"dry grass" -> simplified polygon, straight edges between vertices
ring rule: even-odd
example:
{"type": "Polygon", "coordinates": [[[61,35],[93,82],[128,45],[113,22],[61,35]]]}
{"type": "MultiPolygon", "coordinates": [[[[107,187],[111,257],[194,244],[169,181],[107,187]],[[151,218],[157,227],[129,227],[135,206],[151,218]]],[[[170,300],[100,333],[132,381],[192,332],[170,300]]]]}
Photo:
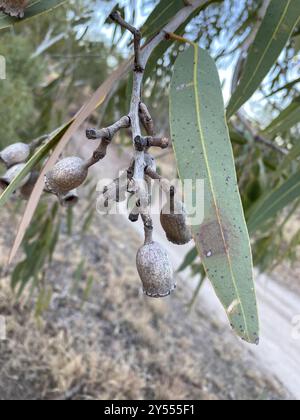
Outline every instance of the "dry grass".
{"type": "MultiPolygon", "coordinates": [[[[229,330],[225,331],[216,323],[211,321],[198,310],[191,314],[187,313],[184,304],[186,297],[180,284],[178,291],[172,298],[164,300],[152,300],[143,296],[140,290],[141,286],[133,263],[140,240],[129,225],[122,219],[101,218],[97,220],[95,231],[81,239],[76,234],[73,238],[63,237],[47,274],[47,284],[52,286],[54,292],[49,310],[38,321],[33,315],[31,302],[26,302],[26,295],[18,305],[10,291],[8,278],[2,278],[0,285],[0,314],[6,316],[8,329],[8,341],[0,343],[0,399],[155,399],[203,399],[207,400],[230,399],[286,398],[286,394],[275,380],[267,376],[248,353],[234,340],[229,330]],[[74,288],[74,270],[83,257],[86,261],[86,269],[78,284],[74,288]],[[91,294],[83,307],[81,298],[90,274],[95,278],[91,294]]],[[[2,256],[10,239],[8,232],[0,238],[0,249],[2,256]]]]}

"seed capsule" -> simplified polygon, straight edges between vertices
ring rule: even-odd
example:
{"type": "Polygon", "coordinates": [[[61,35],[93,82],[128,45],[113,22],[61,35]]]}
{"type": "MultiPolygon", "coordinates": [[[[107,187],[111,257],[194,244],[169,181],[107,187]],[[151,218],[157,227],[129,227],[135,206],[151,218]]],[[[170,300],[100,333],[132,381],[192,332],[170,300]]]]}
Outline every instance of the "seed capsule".
{"type": "Polygon", "coordinates": [[[55,165],[53,169],[46,174],[45,179],[46,188],[48,191],[58,195],[64,195],[70,191],[75,189],[81,185],[86,179],[88,174],[88,170],[83,160],[77,157],[70,157],[60,161],[55,165]]]}
{"type": "Polygon", "coordinates": [[[9,168],[17,164],[26,162],[30,155],[30,146],[24,143],[16,143],[9,146],[2,151],[0,153],[0,161],[1,161],[5,164],[7,168],[9,168]]]}
{"type": "Polygon", "coordinates": [[[79,197],[76,189],[73,190],[64,195],[59,196],[59,200],[61,205],[64,207],[71,207],[75,206],[78,202],[79,201],[79,197]]]}
{"type": "Polygon", "coordinates": [[[167,252],[157,243],[152,241],[147,243],[142,247],[139,250],[137,254],[137,269],[143,284],[144,293],[148,296],[154,298],[159,298],[168,296],[176,287],[173,277],[173,272],[167,252]]]}
{"type": "MultiPolygon", "coordinates": [[[[27,164],[18,164],[7,170],[7,171],[0,179],[0,188],[4,189],[5,190],[19,173],[23,170],[26,165],[27,164]]],[[[20,188],[26,184],[28,182],[30,178],[30,174],[29,173],[26,177],[25,176],[19,186],[20,188]]]]}
{"type": "Polygon", "coordinates": [[[171,196],[170,202],[164,206],[161,212],[160,218],[161,224],[166,234],[168,240],[173,243],[177,245],[182,245],[186,244],[190,242],[192,238],[191,230],[187,223],[187,218],[183,203],[179,201],[175,200],[174,196],[171,196]]]}
{"type": "Polygon", "coordinates": [[[25,9],[28,3],[28,0],[0,0],[0,10],[9,15],[14,17],[23,18],[25,9]]]}

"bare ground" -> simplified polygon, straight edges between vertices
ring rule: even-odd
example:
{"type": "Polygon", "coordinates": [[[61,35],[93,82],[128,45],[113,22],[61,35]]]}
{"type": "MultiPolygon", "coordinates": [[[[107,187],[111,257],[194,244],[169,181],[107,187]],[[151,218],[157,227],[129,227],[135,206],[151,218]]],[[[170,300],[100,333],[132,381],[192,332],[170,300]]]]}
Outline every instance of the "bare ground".
{"type": "MultiPolygon", "coordinates": [[[[47,275],[47,283],[52,285],[54,292],[49,310],[43,314],[43,319],[35,319],[32,310],[32,301],[16,303],[10,291],[8,278],[2,276],[0,287],[0,315],[6,316],[8,340],[0,343],[0,400],[72,399],[180,399],[231,400],[288,399],[289,395],[272,375],[266,372],[249,351],[235,339],[230,331],[199,307],[190,314],[185,307],[191,295],[179,278],[178,290],[172,297],[162,300],[152,300],[141,295],[141,286],[134,263],[136,251],[141,243],[140,237],[122,217],[97,218],[93,231],[81,238],[78,234],[71,238],[64,234],[47,275]],[[86,261],[86,268],[79,281],[74,283],[74,270],[83,257],[86,261]],[[87,303],[83,304],[82,298],[89,275],[95,278],[87,303]]],[[[1,220],[0,250],[2,271],[8,244],[11,238],[9,214],[1,220]]]]}

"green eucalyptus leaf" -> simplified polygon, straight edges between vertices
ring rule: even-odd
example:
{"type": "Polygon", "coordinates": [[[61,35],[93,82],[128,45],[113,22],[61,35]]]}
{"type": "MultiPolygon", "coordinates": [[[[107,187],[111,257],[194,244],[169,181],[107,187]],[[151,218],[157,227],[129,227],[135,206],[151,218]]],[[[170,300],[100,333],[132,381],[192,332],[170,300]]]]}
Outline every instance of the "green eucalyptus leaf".
{"type": "Polygon", "coordinates": [[[230,117],[237,111],[251,98],[271,69],[285,46],[296,25],[300,15],[300,0],[271,0],[271,1],[256,37],[249,51],[242,76],[236,89],[229,103],[227,110],[227,116],[230,117]]]}
{"type": "Polygon", "coordinates": [[[192,226],[193,236],[205,270],[215,289],[216,293],[224,307],[231,324],[237,334],[250,343],[257,343],[259,338],[259,325],[253,277],[253,268],[250,242],[239,193],[231,143],[225,119],[224,106],[220,82],[216,66],[210,55],[195,44],[180,55],[176,62],[171,86],[170,101],[170,115],[172,136],[179,174],[182,181],[191,180],[195,182],[200,179],[204,180],[204,221],[192,226]]]}
{"type": "Polygon", "coordinates": [[[277,135],[285,132],[300,122],[300,96],[293,100],[291,104],[281,112],[277,118],[273,120],[269,126],[264,129],[263,133],[270,137],[274,137],[277,135]]]}
{"type": "Polygon", "coordinates": [[[183,271],[191,265],[197,259],[198,255],[198,253],[197,248],[194,248],[190,251],[189,251],[184,260],[181,266],[179,267],[178,272],[182,272],[183,271]]]}
{"type": "Polygon", "coordinates": [[[253,233],[262,227],[270,218],[274,217],[282,210],[300,196],[300,172],[297,172],[281,185],[273,190],[271,193],[261,199],[249,214],[248,221],[248,227],[251,233],[253,233]]]}

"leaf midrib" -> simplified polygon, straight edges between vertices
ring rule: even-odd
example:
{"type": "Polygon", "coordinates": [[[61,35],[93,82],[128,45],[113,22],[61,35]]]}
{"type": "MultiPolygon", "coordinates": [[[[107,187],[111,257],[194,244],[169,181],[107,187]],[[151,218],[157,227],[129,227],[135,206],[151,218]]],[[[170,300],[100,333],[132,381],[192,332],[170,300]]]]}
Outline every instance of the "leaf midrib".
{"type": "MultiPolygon", "coordinates": [[[[220,228],[224,245],[231,274],[231,279],[235,289],[241,309],[244,321],[248,341],[251,341],[250,337],[247,320],[244,309],[238,289],[237,284],[233,270],[231,256],[228,249],[225,238],[223,230],[222,222],[220,216],[217,205],[217,201],[212,179],[211,171],[208,159],[207,151],[202,128],[201,121],[201,114],[200,99],[198,93],[198,89],[199,85],[198,76],[199,49],[197,44],[193,44],[195,53],[194,68],[194,90],[195,98],[197,113],[197,122],[199,130],[201,143],[203,148],[203,154],[205,161],[207,169],[208,177],[212,193],[214,206],[215,208],[217,218],[220,228]]],[[[228,313],[226,307],[226,313],[228,313]]]]}

